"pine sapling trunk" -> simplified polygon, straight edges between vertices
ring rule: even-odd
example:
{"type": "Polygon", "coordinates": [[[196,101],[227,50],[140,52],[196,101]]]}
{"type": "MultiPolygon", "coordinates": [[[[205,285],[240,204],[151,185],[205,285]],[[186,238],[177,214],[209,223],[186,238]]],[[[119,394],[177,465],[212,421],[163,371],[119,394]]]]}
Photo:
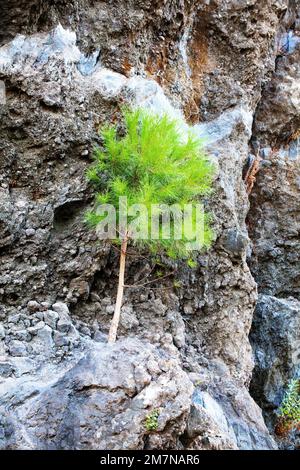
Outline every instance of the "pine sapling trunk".
{"type": "Polygon", "coordinates": [[[116,301],[114,313],[112,321],[110,327],[108,338],[108,343],[115,343],[117,334],[117,331],[119,323],[122,304],[123,299],[124,285],[125,266],[126,260],[126,255],[128,238],[127,234],[122,241],[120,257],[119,276],[118,288],[116,301]]]}

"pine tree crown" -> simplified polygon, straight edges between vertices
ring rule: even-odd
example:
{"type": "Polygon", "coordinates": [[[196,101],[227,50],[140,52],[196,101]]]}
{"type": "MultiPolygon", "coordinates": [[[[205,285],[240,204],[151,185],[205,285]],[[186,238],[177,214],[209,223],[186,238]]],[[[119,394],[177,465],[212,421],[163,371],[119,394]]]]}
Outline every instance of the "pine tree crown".
{"type": "MultiPolygon", "coordinates": [[[[161,116],[138,108],[138,109],[122,109],[124,128],[121,136],[118,130],[118,126],[114,124],[109,124],[102,127],[100,133],[103,143],[102,148],[97,147],[94,151],[94,162],[87,172],[87,178],[94,184],[96,192],[94,208],[86,214],[86,220],[90,225],[95,226],[104,218],[96,212],[100,204],[112,204],[117,210],[117,219],[119,215],[118,205],[120,197],[126,196],[128,205],[141,204],[147,208],[149,215],[143,222],[150,232],[152,220],[151,215],[157,206],[171,206],[175,204],[179,212],[189,203],[192,208],[191,217],[195,230],[203,230],[202,240],[204,248],[210,247],[213,237],[210,214],[204,212],[204,219],[201,223],[201,228],[196,216],[196,205],[205,199],[211,194],[214,171],[214,165],[204,151],[202,142],[190,132],[182,132],[178,122],[166,115],[161,116]]],[[[170,238],[164,239],[162,224],[158,239],[145,238],[131,241],[137,245],[148,248],[153,253],[164,252],[174,258],[181,258],[190,257],[186,247],[187,239],[183,236],[181,240],[175,239],[172,225],[170,238]]],[[[172,213],[173,223],[176,216],[176,208],[172,213]]],[[[121,234],[116,238],[123,238],[121,234]]]]}

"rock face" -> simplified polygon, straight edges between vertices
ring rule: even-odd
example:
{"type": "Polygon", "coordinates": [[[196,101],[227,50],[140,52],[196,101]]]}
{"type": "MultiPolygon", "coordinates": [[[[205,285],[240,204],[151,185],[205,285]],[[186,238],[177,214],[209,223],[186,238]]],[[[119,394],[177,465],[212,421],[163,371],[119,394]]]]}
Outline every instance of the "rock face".
{"type": "Polygon", "coordinates": [[[253,395],[259,402],[264,401],[263,408],[267,410],[273,419],[273,426],[276,421],[276,416],[274,412],[280,406],[283,396],[283,392],[290,379],[298,376],[299,372],[300,338],[300,317],[299,313],[300,309],[299,301],[292,298],[286,299],[279,299],[275,297],[265,295],[261,295],[257,304],[254,322],[252,328],[252,339],[255,345],[256,363],[253,380],[253,395]]]}
{"type": "MultiPolygon", "coordinates": [[[[63,336],[40,320],[34,327],[15,331],[28,333],[34,337],[19,340],[17,344],[25,349],[11,349],[9,355],[1,358],[0,367],[2,378],[0,386],[1,408],[1,449],[185,449],[231,449],[276,448],[261,418],[261,411],[249,397],[248,390],[233,380],[227,368],[217,361],[211,364],[211,371],[203,367],[198,374],[185,372],[182,367],[179,352],[170,339],[163,346],[131,338],[121,339],[112,347],[96,339],[90,340],[88,333],[79,335],[73,324],[69,320],[69,332],[63,336]],[[154,411],[159,413],[155,430],[147,428],[147,419],[154,411]],[[65,342],[56,341],[57,336],[65,342]]],[[[34,313],[38,319],[43,316],[45,321],[54,310],[34,313]]],[[[21,318],[25,322],[25,312],[21,318]]],[[[59,328],[60,319],[55,326],[59,328]]]]}
{"type": "Polygon", "coordinates": [[[178,361],[173,357],[137,340],[121,340],[113,348],[103,343],[87,343],[84,351],[71,358],[67,368],[57,369],[49,364],[24,383],[21,377],[14,380],[12,385],[1,389],[1,399],[9,402],[17,412],[6,415],[7,423],[11,423],[10,432],[2,444],[3,448],[50,449],[134,449],[147,447],[176,448],[181,434],[184,428],[185,418],[189,410],[192,390],[192,383],[179,365],[178,361]],[[147,431],[145,421],[148,415],[154,409],[159,410],[157,434],[153,435],[147,431]],[[21,383],[22,397],[17,389],[21,383]]]}
{"type": "MultiPolygon", "coordinates": [[[[278,33],[278,56],[274,73],[264,91],[256,113],[252,139],[256,150],[260,145],[263,158],[255,187],[251,197],[251,209],[249,213],[249,229],[253,244],[251,268],[257,282],[260,294],[255,313],[251,335],[256,361],[251,388],[254,397],[263,409],[268,426],[273,430],[277,419],[277,411],[290,380],[300,376],[299,350],[300,293],[299,233],[300,213],[299,209],[300,179],[299,150],[300,107],[299,22],[299,4],[298,11],[287,12],[282,23],[285,28],[278,33]]],[[[299,447],[299,435],[293,435],[294,446],[299,447]]],[[[280,445],[290,445],[280,441],[280,445]]]]}
{"type": "MultiPolygon", "coordinates": [[[[195,449],[272,449],[277,447],[264,423],[261,411],[252,399],[248,390],[254,368],[249,333],[257,297],[256,281],[269,306],[269,296],[299,299],[298,152],[294,150],[299,125],[297,2],[266,0],[264,1],[55,2],[49,8],[36,1],[16,3],[4,9],[1,20],[0,79],[5,82],[6,104],[0,105],[0,139],[1,139],[0,248],[2,269],[0,279],[1,448],[85,449],[195,448],[195,449]],[[92,199],[92,190],[83,176],[91,161],[93,145],[99,143],[97,129],[107,121],[118,121],[124,102],[167,113],[180,121],[183,132],[189,129],[200,137],[206,137],[207,150],[218,168],[215,191],[207,206],[214,218],[215,241],[212,250],[199,256],[197,268],[164,259],[164,274],[176,273],[164,279],[164,289],[154,282],[148,290],[126,289],[118,343],[111,349],[104,343],[113,311],[119,255],[108,244],[99,242],[95,233],[87,230],[82,218],[92,199]],[[250,206],[242,174],[249,155],[260,147],[265,157],[251,198],[248,227],[245,220],[250,206]],[[158,409],[157,430],[146,430],[147,416],[158,409]],[[252,239],[252,257],[248,230],[252,239]]],[[[278,338],[275,332],[270,333],[267,315],[256,314],[253,349],[260,348],[252,388],[260,405],[263,406],[258,390],[265,390],[263,356],[278,338]]],[[[127,267],[128,284],[138,284],[146,276],[155,279],[158,268],[149,260],[132,256],[127,267]]],[[[281,382],[275,379],[267,393],[282,394],[283,381],[296,370],[284,360],[280,366],[284,371],[281,382]]],[[[296,300],[286,300],[287,319],[290,311],[299,312],[296,300]]],[[[296,340],[296,335],[282,338],[282,348],[296,340]]],[[[272,307],[282,300],[270,297],[272,307]]]]}

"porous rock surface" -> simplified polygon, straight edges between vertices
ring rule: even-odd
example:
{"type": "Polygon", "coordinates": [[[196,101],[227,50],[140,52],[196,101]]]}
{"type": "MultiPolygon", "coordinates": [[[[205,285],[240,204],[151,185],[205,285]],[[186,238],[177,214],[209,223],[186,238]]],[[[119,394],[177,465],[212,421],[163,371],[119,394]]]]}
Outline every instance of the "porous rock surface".
{"type": "MultiPolygon", "coordinates": [[[[261,410],[248,392],[254,364],[249,334],[257,298],[257,283],[264,302],[267,296],[299,298],[298,224],[299,162],[295,144],[299,116],[297,80],[299,51],[297,14],[298,2],[285,0],[249,1],[208,0],[140,2],[78,0],[74,2],[11,2],[11,8],[4,8],[1,20],[0,79],[5,82],[6,104],[0,106],[1,171],[0,226],[1,271],[0,382],[1,429],[0,444],[2,449],[152,449],[276,449],[277,445],[265,425],[261,410]],[[117,281],[118,253],[85,227],[82,217],[93,199],[84,174],[91,161],[93,144],[98,143],[97,128],[107,121],[117,121],[124,102],[169,114],[180,121],[183,133],[188,128],[206,140],[207,150],[218,167],[214,195],[207,205],[214,218],[215,243],[208,253],[200,255],[196,269],[165,259],[165,271],[176,273],[149,289],[126,289],[118,342],[112,347],[105,343],[113,308],[117,281]],[[242,173],[250,154],[263,148],[263,163],[249,204],[242,173]],[[159,412],[156,430],[147,430],[146,419],[155,409],[159,412]],[[266,244],[278,254],[273,256],[266,244]],[[278,101],[276,88],[282,91],[278,101]],[[281,217],[290,217],[287,225],[281,217]]],[[[294,342],[297,337],[280,337],[278,330],[264,333],[271,319],[256,313],[252,345],[266,351],[275,342],[294,342]]],[[[128,284],[137,284],[146,276],[155,277],[150,261],[132,256],[127,265],[128,284]]],[[[297,367],[281,358],[280,367],[287,371],[280,382],[274,378],[270,393],[280,394],[297,367]]],[[[265,406],[257,391],[265,390],[263,366],[258,358],[252,383],[259,406],[265,406]]],[[[297,317],[299,310],[296,300],[289,300],[297,317]]]]}
{"type": "MultiPolygon", "coordinates": [[[[250,265],[258,285],[259,297],[255,312],[251,336],[256,362],[251,386],[252,394],[263,409],[267,424],[273,430],[277,419],[277,412],[287,386],[291,379],[300,377],[300,332],[299,328],[300,314],[300,263],[299,259],[300,239],[300,216],[299,203],[300,181],[299,146],[300,138],[300,79],[299,44],[300,38],[299,1],[293,4],[298,9],[291,18],[287,13],[284,20],[289,22],[288,31],[281,31],[278,38],[278,55],[274,72],[270,81],[265,88],[257,109],[253,129],[253,146],[256,150],[260,147],[263,160],[251,198],[251,206],[248,219],[249,230],[253,243],[250,265]]],[[[287,442],[279,441],[280,446],[291,448],[299,448],[299,432],[295,431],[287,442]]]]}

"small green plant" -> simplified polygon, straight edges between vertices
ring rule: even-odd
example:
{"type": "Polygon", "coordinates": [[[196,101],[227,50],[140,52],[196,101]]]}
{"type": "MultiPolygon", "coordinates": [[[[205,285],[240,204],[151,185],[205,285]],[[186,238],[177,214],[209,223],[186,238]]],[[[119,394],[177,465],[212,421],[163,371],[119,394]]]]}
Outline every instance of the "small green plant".
{"type": "Polygon", "coordinates": [[[206,197],[211,193],[214,167],[211,161],[203,152],[202,143],[191,133],[183,134],[177,122],[166,115],[160,116],[138,109],[133,110],[124,110],[123,114],[125,131],[119,136],[117,125],[105,125],[100,132],[103,143],[103,149],[97,148],[94,155],[95,163],[87,172],[87,177],[95,186],[96,191],[94,208],[86,216],[87,222],[93,227],[104,226],[107,222],[107,213],[103,213],[103,207],[113,207],[115,220],[118,228],[110,238],[111,242],[121,245],[120,256],[119,279],[115,309],[108,337],[108,342],[115,343],[123,298],[125,266],[127,247],[129,243],[148,250],[153,255],[165,255],[174,259],[187,259],[190,267],[196,266],[192,259],[200,249],[209,247],[213,237],[209,215],[203,212],[200,219],[198,210],[201,198],[206,197]],[[189,206],[189,224],[185,224],[178,229],[178,222],[189,206]],[[194,248],[195,235],[197,242],[201,234],[201,247],[194,248]],[[135,213],[127,215],[127,207],[135,208],[135,213]],[[123,213],[126,209],[127,221],[130,227],[124,223],[123,213]],[[153,224],[154,216],[159,223],[153,224]],[[135,236],[137,225],[139,236],[135,236]],[[153,229],[157,230],[153,237],[153,229]]]}
{"type": "Polygon", "coordinates": [[[173,285],[174,288],[180,288],[182,287],[182,283],[180,281],[176,280],[174,280],[173,285]]]}
{"type": "Polygon", "coordinates": [[[187,261],[187,265],[191,268],[193,269],[197,267],[197,262],[194,260],[190,258],[187,261]]]}
{"type": "Polygon", "coordinates": [[[158,427],[159,410],[157,409],[155,409],[146,417],[145,422],[145,427],[147,431],[156,431],[158,427]]]}
{"type": "Polygon", "coordinates": [[[279,409],[279,415],[300,424],[300,379],[293,379],[289,384],[281,405],[279,409]]]}
{"type": "Polygon", "coordinates": [[[293,428],[300,426],[300,379],[292,379],[288,386],[281,405],[279,409],[279,421],[277,424],[277,430],[278,434],[284,434],[293,428]]]}

